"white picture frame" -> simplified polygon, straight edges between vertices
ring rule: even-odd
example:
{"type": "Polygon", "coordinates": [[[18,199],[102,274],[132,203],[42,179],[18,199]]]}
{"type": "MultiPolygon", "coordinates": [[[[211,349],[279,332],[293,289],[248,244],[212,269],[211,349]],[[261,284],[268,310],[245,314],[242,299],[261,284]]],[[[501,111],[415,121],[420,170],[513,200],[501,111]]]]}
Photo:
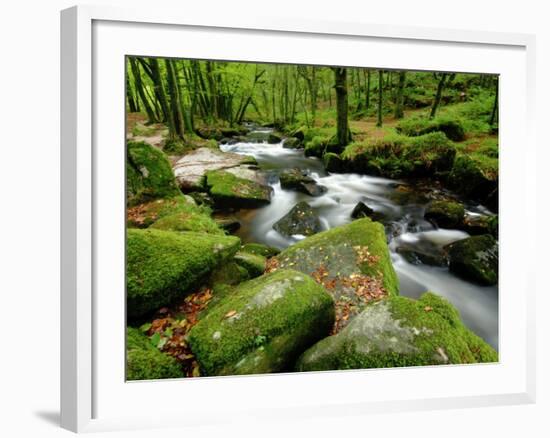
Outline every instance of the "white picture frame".
{"type": "Polygon", "coordinates": [[[333,22],[245,16],[230,22],[214,13],[207,17],[176,10],[141,10],[104,7],[80,6],[61,11],[61,148],[61,426],[74,432],[201,424],[251,417],[263,418],[285,415],[293,418],[364,413],[528,403],[535,401],[534,272],[525,260],[511,260],[512,253],[534,249],[533,237],[519,239],[513,231],[517,220],[534,223],[532,209],[512,208],[510,197],[535,204],[535,145],[532,126],[534,118],[534,36],[529,35],[333,22]],[[326,64],[437,70],[474,71],[496,73],[503,79],[501,89],[501,201],[500,214],[501,253],[500,358],[499,364],[294,374],[125,383],[119,371],[124,367],[124,297],[123,269],[124,265],[124,195],[123,164],[124,156],[123,98],[118,102],[125,78],[118,76],[124,64],[121,54],[280,62],[326,64]],[[186,411],[185,421],[177,410],[156,412],[149,406],[145,416],[136,405],[125,410],[140,393],[149,395],[167,392],[186,384],[185,390],[203,395],[195,399],[196,406],[177,408],[186,411]],[[321,397],[336,387],[351,388],[368,384],[369,392],[344,395],[328,402],[321,397]],[[372,65],[359,58],[351,65],[347,47],[372,47],[372,65]],[[222,393],[241,393],[228,408],[222,393]],[[172,41],[185,34],[194,44],[179,46],[172,41]],[[298,388],[292,403],[285,403],[284,392],[298,388]],[[418,388],[412,382],[429,376],[428,388],[418,388]],[[214,400],[207,413],[200,409],[207,399],[214,400]],[[513,303],[507,291],[514,289],[517,294],[513,303]],[[226,40],[233,40],[232,49],[222,47],[226,40]],[[265,44],[260,51],[250,37],[265,44]],[[106,295],[107,286],[117,292],[106,295]],[[395,54],[400,53],[398,65],[395,54]]]}

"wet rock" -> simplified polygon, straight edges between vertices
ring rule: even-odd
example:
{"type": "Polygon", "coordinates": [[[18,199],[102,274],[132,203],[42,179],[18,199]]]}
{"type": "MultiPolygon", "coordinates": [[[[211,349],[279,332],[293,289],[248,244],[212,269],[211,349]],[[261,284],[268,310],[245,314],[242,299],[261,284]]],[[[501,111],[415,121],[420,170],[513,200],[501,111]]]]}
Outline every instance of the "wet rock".
{"type": "Polygon", "coordinates": [[[269,204],[272,193],[272,187],[250,180],[238,177],[226,170],[214,170],[206,173],[206,186],[211,196],[214,200],[216,208],[224,209],[255,208],[269,204]]]}
{"type": "Polygon", "coordinates": [[[225,153],[219,150],[208,148],[199,148],[187,154],[179,159],[173,167],[173,172],[180,187],[184,192],[205,191],[205,175],[209,171],[235,168],[244,165],[249,165],[255,162],[254,158],[233,153],[225,153]]]}
{"type": "Polygon", "coordinates": [[[359,202],[354,208],[350,216],[354,219],[369,217],[374,213],[374,210],[372,209],[362,202],[359,202]]]}
{"type": "Polygon", "coordinates": [[[326,192],[327,188],[319,184],[312,178],[304,172],[297,168],[293,169],[284,170],[279,177],[282,188],[299,191],[310,196],[319,196],[326,192]]]}
{"type": "Polygon", "coordinates": [[[201,280],[220,265],[232,259],[240,247],[240,238],[230,236],[191,232],[176,232],[151,229],[142,230],[134,229],[127,229],[127,256],[126,260],[127,284],[127,308],[128,316],[132,318],[140,317],[170,303],[175,297],[184,297],[201,280]]]}
{"type": "Polygon", "coordinates": [[[227,136],[219,129],[220,128],[203,126],[203,127],[196,128],[195,131],[199,137],[203,138],[204,139],[211,139],[219,141],[220,140],[225,136],[227,136]]]}
{"type": "Polygon", "coordinates": [[[297,362],[296,371],[313,371],[376,368],[493,362],[498,361],[498,354],[494,349],[464,326],[456,309],[447,301],[432,293],[424,293],[418,301],[405,297],[395,296],[369,305],[349,323],[347,327],[336,335],[323,339],[304,353],[297,362]]]}
{"type": "Polygon", "coordinates": [[[440,201],[433,201],[427,206],[424,218],[441,228],[454,229],[462,227],[465,213],[463,205],[458,202],[438,200],[440,201]]]}
{"type": "Polygon", "coordinates": [[[270,133],[267,138],[267,142],[270,144],[277,144],[282,142],[282,138],[278,135],[273,133],[270,133]]]}
{"type": "Polygon", "coordinates": [[[265,275],[239,285],[209,311],[192,329],[189,334],[189,343],[201,369],[201,374],[209,376],[269,373],[291,370],[298,356],[317,341],[327,336],[334,322],[334,303],[329,294],[309,276],[293,270],[281,270],[274,273],[265,275]]]}
{"type": "Polygon", "coordinates": [[[187,194],[187,195],[193,199],[196,203],[198,205],[203,205],[208,207],[212,207],[214,205],[214,201],[211,196],[207,193],[203,192],[191,192],[187,194]]]}
{"type": "Polygon", "coordinates": [[[329,172],[339,173],[347,171],[346,162],[342,160],[338,154],[331,152],[326,152],[323,156],[323,162],[325,169],[329,172]]]}
{"type": "Polygon", "coordinates": [[[491,218],[490,216],[472,215],[466,215],[462,225],[462,229],[472,235],[491,234],[490,226],[491,218]]]}
{"type": "Polygon", "coordinates": [[[273,225],[273,228],[281,234],[289,237],[293,235],[297,235],[310,236],[320,231],[321,231],[321,224],[318,216],[312,208],[305,202],[300,202],[293,207],[289,212],[273,225]]]}
{"type": "Polygon", "coordinates": [[[301,140],[295,137],[289,137],[284,140],[283,144],[283,148],[290,149],[299,149],[303,148],[303,144],[301,140]]]}
{"type": "Polygon", "coordinates": [[[234,217],[231,216],[227,217],[215,217],[214,219],[217,225],[228,233],[231,234],[235,232],[241,227],[241,223],[234,217]]]}
{"type": "Polygon", "coordinates": [[[456,157],[452,168],[447,178],[447,182],[450,187],[463,195],[483,202],[490,201],[492,207],[498,205],[498,158],[492,158],[486,157],[482,160],[477,160],[469,156],[461,155],[456,157]]]}
{"type": "Polygon", "coordinates": [[[244,139],[244,141],[252,143],[262,143],[267,142],[270,135],[270,131],[250,131],[252,132],[247,133],[244,139]]]}
{"type": "Polygon", "coordinates": [[[498,243],[491,234],[475,236],[452,243],[446,247],[449,255],[449,267],[450,271],[467,280],[473,281],[483,285],[495,285],[498,281],[498,243]]]}
{"type": "Polygon", "coordinates": [[[430,241],[424,240],[414,244],[401,243],[396,252],[400,254],[410,263],[418,265],[419,264],[424,264],[434,266],[439,266],[443,267],[448,265],[448,260],[445,251],[430,241]]]}

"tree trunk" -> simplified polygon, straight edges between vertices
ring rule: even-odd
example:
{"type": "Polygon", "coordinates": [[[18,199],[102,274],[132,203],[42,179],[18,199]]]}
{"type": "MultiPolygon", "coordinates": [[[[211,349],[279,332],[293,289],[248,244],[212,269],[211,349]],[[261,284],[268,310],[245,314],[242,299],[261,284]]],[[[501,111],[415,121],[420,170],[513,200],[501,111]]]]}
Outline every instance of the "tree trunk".
{"type": "Polygon", "coordinates": [[[446,73],[441,73],[440,79],[438,85],[435,98],[432,107],[430,115],[430,119],[432,119],[436,116],[437,110],[440,104],[445,83],[448,74],[446,73]]]}
{"type": "Polygon", "coordinates": [[[348,124],[348,103],[347,80],[347,69],[338,67],[333,68],[335,80],[335,84],[337,113],[337,144],[342,147],[348,144],[349,139],[348,124]]]}
{"type": "Polygon", "coordinates": [[[133,90],[132,90],[129,76],[129,72],[127,72],[126,77],[126,94],[128,103],[128,107],[130,112],[134,113],[139,111],[137,104],[137,102],[134,97],[133,90]]]}
{"type": "Polygon", "coordinates": [[[178,82],[176,76],[175,61],[170,59],[165,59],[165,63],[167,74],[167,78],[170,100],[170,106],[171,116],[174,122],[174,133],[178,138],[183,139],[185,130],[183,113],[178,82]]]}
{"type": "Polygon", "coordinates": [[[169,130],[169,137],[174,140],[177,136],[177,133],[174,120],[172,111],[170,111],[163,84],[160,71],[160,66],[157,58],[149,58],[153,81],[154,83],[155,93],[158,97],[161,108],[164,116],[164,120],[168,126],[169,130]]]}
{"type": "Polygon", "coordinates": [[[382,114],[383,106],[383,71],[379,69],[378,74],[378,115],[377,122],[376,126],[381,127],[383,124],[382,114]]]}
{"type": "Polygon", "coordinates": [[[129,57],[130,65],[134,79],[135,88],[138,95],[145,109],[148,119],[148,123],[153,123],[157,122],[154,111],[149,102],[146,95],[141,78],[141,73],[138,65],[135,58],[129,57]]]}
{"type": "Polygon", "coordinates": [[[368,110],[370,107],[370,99],[371,79],[371,73],[370,69],[367,70],[366,89],[366,106],[365,111],[369,111],[368,110]]]}
{"type": "Polygon", "coordinates": [[[395,119],[399,119],[403,118],[404,114],[403,110],[404,92],[406,73],[405,71],[400,71],[398,79],[398,85],[396,93],[396,101],[394,115],[395,119]]]}
{"type": "Polygon", "coordinates": [[[498,116],[498,104],[499,84],[499,79],[497,76],[495,86],[495,96],[491,115],[489,123],[491,127],[498,119],[497,114],[498,116]]]}

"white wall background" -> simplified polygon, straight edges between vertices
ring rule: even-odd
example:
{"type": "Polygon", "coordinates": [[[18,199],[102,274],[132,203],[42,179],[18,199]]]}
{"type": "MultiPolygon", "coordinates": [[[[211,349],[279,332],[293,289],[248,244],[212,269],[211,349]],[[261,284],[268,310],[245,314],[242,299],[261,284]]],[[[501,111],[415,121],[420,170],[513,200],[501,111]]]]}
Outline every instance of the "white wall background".
{"type": "MultiPolygon", "coordinates": [[[[0,15],[0,269],[0,337],[2,344],[0,359],[0,435],[7,437],[30,436],[68,436],[69,432],[58,429],[59,379],[59,38],[59,10],[74,5],[72,0],[27,1],[4,3],[0,15]]],[[[512,32],[537,33],[537,124],[539,133],[538,182],[538,229],[532,224],[518,224],[518,233],[537,233],[539,255],[517,255],[532,258],[540,273],[547,271],[548,259],[543,252],[550,246],[545,228],[548,212],[548,169],[550,143],[543,141],[549,116],[550,32],[545,2],[533,0],[506,3],[498,0],[394,0],[388,1],[318,0],[312,1],[280,0],[269,2],[234,0],[207,0],[190,2],[163,0],[150,1],[136,0],[100,1],[96,4],[154,7],[172,7],[227,11],[228,25],[232,15],[250,14],[306,17],[314,19],[353,21],[512,32]]],[[[538,404],[525,406],[377,415],[358,417],[314,419],[308,421],[282,422],[265,427],[253,424],[174,431],[117,432],[105,436],[159,436],[163,434],[203,437],[238,436],[296,436],[337,437],[350,435],[373,436],[441,437],[516,436],[549,437],[550,428],[547,418],[550,411],[549,356],[549,292],[542,274],[538,281],[538,404]]]]}

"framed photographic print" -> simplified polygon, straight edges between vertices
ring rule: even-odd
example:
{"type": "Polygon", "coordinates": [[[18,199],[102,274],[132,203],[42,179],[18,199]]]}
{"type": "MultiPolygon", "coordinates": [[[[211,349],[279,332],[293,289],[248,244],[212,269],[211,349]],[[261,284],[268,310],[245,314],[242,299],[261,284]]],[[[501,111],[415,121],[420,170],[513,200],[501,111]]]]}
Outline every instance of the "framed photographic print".
{"type": "Polygon", "coordinates": [[[515,223],[530,223],[532,213],[525,206],[533,196],[533,143],[530,125],[533,108],[533,40],[532,36],[274,19],[224,21],[223,17],[75,6],[62,13],[62,426],[75,431],[196,424],[275,415],[304,416],[499,404],[526,403],[534,400],[533,275],[526,257],[533,242],[516,231],[515,223]],[[145,397],[165,401],[157,408],[140,403],[145,397]]]}

